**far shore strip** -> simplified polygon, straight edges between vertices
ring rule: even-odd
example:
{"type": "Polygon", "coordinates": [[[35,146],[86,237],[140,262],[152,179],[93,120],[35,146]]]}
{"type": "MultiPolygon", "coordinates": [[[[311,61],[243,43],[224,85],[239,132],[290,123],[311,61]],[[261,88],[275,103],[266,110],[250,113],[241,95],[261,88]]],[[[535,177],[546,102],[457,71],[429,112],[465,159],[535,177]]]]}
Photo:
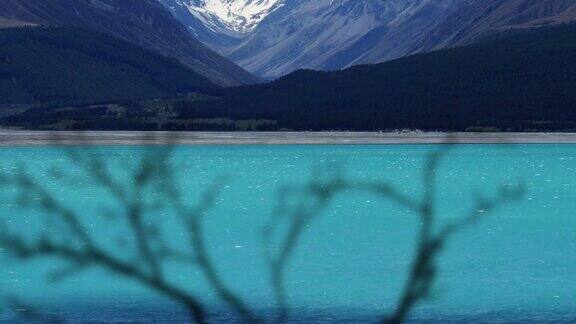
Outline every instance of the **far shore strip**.
{"type": "Polygon", "coordinates": [[[348,145],[377,144],[544,144],[576,144],[576,133],[428,133],[390,133],[368,132],[149,132],[127,131],[87,131],[83,132],[63,131],[54,132],[46,131],[22,131],[0,130],[0,146],[48,146],[71,145],[182,145],[279,145],[283,144],[348,145]]]}

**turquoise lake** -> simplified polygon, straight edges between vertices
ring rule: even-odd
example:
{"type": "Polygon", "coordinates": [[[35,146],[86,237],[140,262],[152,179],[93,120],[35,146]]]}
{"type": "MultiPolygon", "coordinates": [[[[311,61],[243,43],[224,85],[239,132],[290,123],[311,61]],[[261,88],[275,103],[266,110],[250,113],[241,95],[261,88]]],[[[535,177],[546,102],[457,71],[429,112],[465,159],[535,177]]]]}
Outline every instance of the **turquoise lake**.
{"type": "MultiPolygon", "coordinates": [[[[177,146],[169,153],[166,165],[169,175],[159,171],[152,179],[131,177],[139,171],[139,162],[149,156],[152,164],[162,162],[164,147],[9,147],[0,149],[0,176],[5,180],[0,188],[0,213],[4,228],[27,244],[36,245],[46,236],[64,246],[83,248],[70,228],[61,224],[61,213],[42,206],[44,194],[74,216],[99,247],[119,259],[136,264],[145,264],[135,247],[138,242],[125,217],[129,209],[110,186],[91,177],[89,161],[99,161],[107,177],[115,180],[121,191],[133,192],[139,181],[147,185],[133,196],[141,204],[145,224],[155,228],[150,237],[158,237],[173,250],[188,252],[187,232],[178,222],[174,206],[166,194],[167,187],[176,189],[182,202],[193,210],[211,191],[213,203],[200,214],[206,250],[217,271],[217,277],[256,313],[273,322],[278,311],[266,255],[277,255],[293,216],[311,213],[304,223],[301,236],[286,267],[284,280],[291,323],[375,322],[394,312],[414,258],[422,220],[416,212],[373,191],[344,186],[328,197],[312,197],[308,191],[314,183],[329,186],[337,179],[353,184],[384,184],[414,201],[422,201],[428,185],[423,177],[430,154],[444,152],[435,171],[434,232],[473,213],[481,220],[449,235],[438,258],[438,272],[430,297],[417,304],[410,316],[412,323],[511,323],[576,322],[576,145],[455,145],[448,148],[436,145],[397,145],[177,146]],[[502,201],[495,210],[477,210],[477,202],[497,200],[502,188],[525,188],[517,199],[502,201]],[[280,222],[267,245],[263,233],[272,219],[280,222]],[[280,213],[283,200],[294,213],[280,213]],[[35,190],[25,184],[30,180],[35,190]]],[[[57,283],[49,278],[69,268],[72,262],[42,255],[24,260],[11,258],[9,245],[1,247],[1,289],[8,298],[34,307],[36,315],[57,317],[73,323],[94,322],[188,322],[188,313],[174,300],[135,281],[89,261],[71,270],[57,283]]],[[[192,293],[206,306],[209,322],[236,322],[235,311],[223,302],[195,261],[173,259],[161,264],[168,283],[192,293]]],[[[4,307],[0,321],[23,321],[24,306],[12,304],[4,307]]],[[[153,253],[159,257],[164,253],[160,244],[152,243],[153,253]]]]}

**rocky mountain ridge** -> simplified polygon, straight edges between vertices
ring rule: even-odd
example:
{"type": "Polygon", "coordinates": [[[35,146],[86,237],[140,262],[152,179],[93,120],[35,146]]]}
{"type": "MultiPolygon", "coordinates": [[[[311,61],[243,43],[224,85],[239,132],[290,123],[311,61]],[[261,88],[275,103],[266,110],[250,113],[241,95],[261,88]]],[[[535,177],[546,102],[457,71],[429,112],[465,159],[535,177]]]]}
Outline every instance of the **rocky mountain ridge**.
{"type": "MultiPolygon", "coordinates": [[[[576,20],[576,3],[572,0],[281,0],[274,2],[273,10],[265,12],[265,17],[258,15],[258,23],[240,33],[232,29],[215,14],[210,14],[210,24],[191,13],[198,9],[207,10],[210,6],[203,6],[204,0],[159,0],[166,6],[186,25],[196,33],[200,40],[249,71],[263,77],[272,79],[302,68],[325,70],[336,70],[360,64],[373,64],[416,53],[472,43],[488,35],[514,29],[562,23],[576,20]]],[[[243,5],[263,3],[257,0],[211,0],[236,6],[237,12],[243,5]]]]}

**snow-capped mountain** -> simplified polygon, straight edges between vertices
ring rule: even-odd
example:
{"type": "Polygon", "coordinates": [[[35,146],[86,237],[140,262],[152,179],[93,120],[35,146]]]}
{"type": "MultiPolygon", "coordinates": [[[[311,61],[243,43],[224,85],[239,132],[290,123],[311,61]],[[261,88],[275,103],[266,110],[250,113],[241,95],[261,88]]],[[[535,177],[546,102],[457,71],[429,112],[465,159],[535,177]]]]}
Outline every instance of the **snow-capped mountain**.
{"type": "Polygon", "coordinates": [[[415,53],[469,43],[487,34],[509,29],[576,20],[576,4],[573,0],[338,0],[159,0],[166,6],[203,42],[249,71],[266,78],[275,78],[302,68],[325,70],[336,70],[359,64],[377,63],[415,53]]]}
{"type": "Polygon", "coordinates": [[[244,33],[248,32],[255,28],[258,24],[272,12],[282,5],[282,0],[187,0],[180,0],[181,4],[188,8],[190,13],[205,22],[207,26],[215,30],[220,29],[222,25],[218,23],[214,24],[214,17],[222,23],[232,31],[244,33]]]}
{"type": "Polygon", "coordinates": [[[165,6],[182,22],[186,25],[199,40],[216,50],[222,53],[226,53],[239,44],[242,39],[257,27],[259,23],[271,13],[282,6],[285,0],[158,0],[165,6]]]}

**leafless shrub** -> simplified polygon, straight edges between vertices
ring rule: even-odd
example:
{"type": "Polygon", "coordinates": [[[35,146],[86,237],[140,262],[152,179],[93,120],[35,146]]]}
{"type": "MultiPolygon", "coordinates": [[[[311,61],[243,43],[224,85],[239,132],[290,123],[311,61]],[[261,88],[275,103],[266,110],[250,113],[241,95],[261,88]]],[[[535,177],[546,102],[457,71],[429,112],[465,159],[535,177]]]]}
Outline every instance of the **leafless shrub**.
{"type": "Polygon", "coordinates": [[[200,270],[222,300],[237,312],[245,322],[259,322],[258,318],[248,307],[222,280],[207,250],[203,226],[203,215],[213,206],[223,181],[219,180],[208,188],[204,188],[201,200],[195,206],[186,203],[176,185],[170,159],[173,148],[172,139],[166,139],[164,146],[147,149],[139,160],[137,168],[127,168],[121,172],[125,175],[120,178],[110,172],[111,166],[101,157],[86,153],[84,148],[70,147],[65,149],[67,156],[89,176],[90,180],[107,190],[122,207],[117,216],[129,225],[123,237],[135,237],[134,246],[122,245],[126,249],[134,249],[128,255],[137,255],[135,259],[121,258],[109,247],[103,247],[92,235],[82,220],[89,216],[68,208],[58,200],[56,195],[30,176],[26,170],[22,169],[14,175],[5,175],[1,180],[4,185],[18,188],[20,205],[40,209],[45,218],[54,217],[59,226],[53,231],[43,230],[35,240],[28,240],[22,235],[11,230],[5,222],[0,222],[0,245],[14,256],[22,260],[49,257],[67,261],[69,268],[48,274],[51,281],[60,281],[91,267],[97,266],[133,280],[183,305],[191,314],[193,321],[200,323],[206,322],[206,310],[197,296],[187,289],[170,281],[170,273],[166,273],[165,269],[168,263],[177,259],[194,265],[200,270]],[[175,212],[180,222],[180,228],[187,234],[188,250],[180,251],[173,247],[168,240],[170,236],[160,233],[162,218],[149,215],[148,211],[155,208],[155,201],[143,198],[149,188],[162,193],[156,200],[167,202],[175,212]],[[69,235],[65,240],[61,239],[63,234],[69,235]]]}
{"type": "MultiPolygon", "coordinates": [[[[386,323],[400,323],[405,322],[413,308],[419,303],[430,297],[432,288],[439,274],[438,265],[439,256],[450,238],[457,232],[482,220],[495,210],[509,202],[520,199],[524,195],[525,185],[519,185],[514,187],[502,186],[497,197],[489,200],[478,194],[470,211],[457,220],[446,224],[441,224],[440,229],[436,230],[434,225],[438,225],[437,196],[438,186],[437,182],[441,161],[449,152],[451,145],[446,144],[436,152],[429,155],[423,168],[422,181],[424,190],[422,199],[417,199],[404,193],[391,184],[379,181],[371,182],[347,180],[338,168],[319,173],[305,186],[286,186],[279,194],[279,208],[262,230],[266,251],[277,251],[273,254],[267,253],[267,259],[272,272],[271,281],[275,294],[279,310],[278,321],[283,322],[289,318],[289,308],[285,277],[290,260],[299,246],[303,232],[311,230],[313,221],[335,198],[338,194],[352,190],[364,191],[378,195],[412,211],[419,219],[419,232],[415,247],[415,256],[410,269],[408,280],[393,313],[381,320],[386,323]],[[282,222],[288,221],[288,228],[283,232],[279,248],[275,249],[272,236],[280,230],[282,222]],[[288,199],[298,197],[297,202],[287,203],[288,199]]],[[[389,213],[394,211],[384,211],[389,213]]]]}
{"type": "MultiPolygon", "coordinates": [[[[41,231],[37,237],[30,240],[4,222],[0,222],[0,246],[14,257],[24,261],[39,258],[49,258],[66,261],[69,266],[65,269],[50,273],[48,277],[51,281],[61,281],[91,267],[99,267],[123,277],[129,278],[185,307],[190,312],[192,321],[203,323],[207,321],[206,308],[201,298],[193,293],[195,283],[191,282],[188,288],[172,282],[166,266],[171,262],[183,262],[198,269],[223,302],[236,312],[242,322],[264,322],[264,317],[257,313],[223,280],[207,248],[207,239],[204,229],[204,215],[213,207],[226,180],[220,178],[207,188],[180,188],[171,159],[175,138],[156,140],[164,146],[146,148],[136,167],[127,167],[119,172],[112,172],[112,166],[101,156],[86,154],[85,148],[65,147],[67,158],[83,170],[91,182],[106,190],[121,208],[103,210],[126,223],[127,232],[122,236],[134,238],[134,244],[117,246],[127,251],[124,255],[136,257],[122,257],[96,240],[84,221],[91,216],[69,208],[58,199],[57,195],[31,176],[24,167],[14,174],[0,176],[0,185],[18,189],[20,205],[40,210],[44,219],[54,224],[41,231]],[[186,235],[186,250],[171,245],[169,233],[162,232],[162,217],[153,212],[161,208],[174,210],[179,226],[186,235]],[[191,205],[185,198],[191,189],[202,191],[200,202],[191,205]],[[149,191],[161,193],[153,199],[146,198],[149,191]]],[[[301,243],[301,236],[311,223],[339,193],[350,189],[374,193],[410,209],[420,220],[419,236],[416,245],[416,256],[411,267],[408,281],[394,312],[382,320],[391,323],[400,323],[406,320],[413,307],[430,296],[431,289],[438,275],[438,257],[449,238],[464,227],[477,223],[493,210],[506,203],[521,198],[524,187],[503,188],[496,199],[485,199],[478,196],[471,211],[455,222],[445,224],[438,230],[432,230],[437,220],[437,178],[441,161],[449,151],[447,146],[429,157],[423,168],[424,197],[420,200],[404,194],[392,185],[384,182],[364,182],[346,179],[337,171],[326,174],[317,174],[305,187],[286,187],[280,194],[279,208],[263,231],[265,246],[272,247],[272,234],[278,232],[278,225],[282,219],[288,220],[289,226],[277,250],[266,249],[271,281],[279,311],[274,321],[283,322],[289,319],[289,305],[285,279],[292,256],[301,243]],[[288,206],[285,199],[297,193],[301,199],[297,204],[288,206]]],[[[30,312],[31,317],[38,312],[30,312]]]]}

